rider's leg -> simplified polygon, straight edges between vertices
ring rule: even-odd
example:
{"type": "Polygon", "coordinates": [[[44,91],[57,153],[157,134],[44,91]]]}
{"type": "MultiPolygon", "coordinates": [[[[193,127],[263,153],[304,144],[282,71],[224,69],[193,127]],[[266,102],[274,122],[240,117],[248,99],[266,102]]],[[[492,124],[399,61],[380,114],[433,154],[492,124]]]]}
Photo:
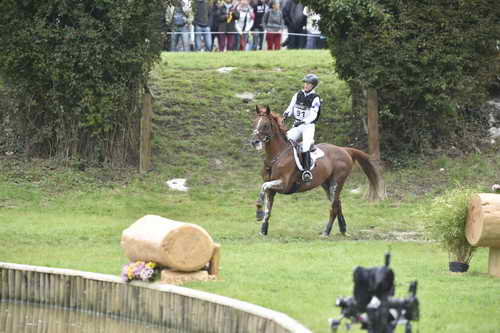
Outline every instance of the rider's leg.
{"type": "Polygon", "coordinates": [[[315,124],[307,124],[303,126],[302,136],[303,140],[302,145],[303,150],[304,170],[302,177],[305,182],[308,182],[312,180],[312,174],[310,171],[311,164],[310,153],[310,148],[314,142],[315,124]]]}
{"type": "Polygon", "coordinates": [[[302,134],[302,144],[303,152],[310,151],[311,147],[314,143],[315,128],[315,124],[305,124],[301,126],[303,127],[302,134]]]}
{"type": "Polygon", "coordinates": [[[298,127],[294,127],[288,130],[286,135],[288,140],[292,140],[297,142],[302,136],[302,133],[298,127]]]}

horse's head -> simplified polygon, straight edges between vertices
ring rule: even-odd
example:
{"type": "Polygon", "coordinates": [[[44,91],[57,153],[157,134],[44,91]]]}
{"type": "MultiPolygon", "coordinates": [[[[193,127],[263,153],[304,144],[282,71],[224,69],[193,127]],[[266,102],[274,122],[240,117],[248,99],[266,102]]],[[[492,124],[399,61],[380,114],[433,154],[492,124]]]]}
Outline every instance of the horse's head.
{"type": "Polygon", "coordinates": [[[279,134],[283,134],[286,129],[283,124],[282,118],[278,115],[270,111],[269,106],[262,106],[256,105],[256,115],[253,126],[253,132],[251,138],[251,142],[252,146],[258,150],[260,150],[263,148],[263,144],[270,142],[274,136],[279,134]]]}

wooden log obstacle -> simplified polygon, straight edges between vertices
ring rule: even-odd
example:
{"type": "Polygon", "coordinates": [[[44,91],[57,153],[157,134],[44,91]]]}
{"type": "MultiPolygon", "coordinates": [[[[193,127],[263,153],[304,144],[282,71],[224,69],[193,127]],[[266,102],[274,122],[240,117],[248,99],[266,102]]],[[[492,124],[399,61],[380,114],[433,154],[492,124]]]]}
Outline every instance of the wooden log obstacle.
{"type": "Polygon", "coordinates": [[[489,247],[489,254],[488,273],[493,276],[500,277],[500,194],[480,193],[472,196],[469,202],[468,211],[468,215],[466,225],[466,237],[468,241],[472,246],[483,247],[489,247]]]}
{"type": "Polygon", "coordinates": [[[121,245],[127,258],[131,261],[153,261],[165,267],[161,275],[162,282],[177,284],[191,280],[206,280],[216,278],[219,272],[220,246],[214,242],[208,232],[198,225],[176,221],[154,215],[146,215],[134,223],[122,232],[121,245]]]}

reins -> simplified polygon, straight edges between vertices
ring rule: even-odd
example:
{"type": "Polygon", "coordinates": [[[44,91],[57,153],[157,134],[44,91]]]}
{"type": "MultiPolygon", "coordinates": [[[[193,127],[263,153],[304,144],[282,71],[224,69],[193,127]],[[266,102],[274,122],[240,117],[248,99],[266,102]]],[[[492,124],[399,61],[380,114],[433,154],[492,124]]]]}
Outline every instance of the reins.
{"type": "MultiPolygon", "coordinates": [[[[277,127],[278,134],[282,135],[285,140],[287,147],[277,154],[269,163],[270,164],[265,163],[268,170],[271,170],[273,165],[281,158],[283,154],[290,150],[293,146],[288,140],[285,135],[282,131],[279,125],[277,127]]],[[[273,129],[273,120],[277,120],[272,116],[268,116],[266,117],[270,117],[271,135],[265,135],[263,138],[262,142],[266,143],[270,141],[276,134],[273,129]]],[[[258,116],[263,117],[267,115],[260,115],[258,116]]],[[[256,130],[258,131],[256,132],[260,134],[260,131],[256,130]]]]}
{"type": "Polygon", "coordinates": [[[278,161],[281,157],[281,155],[282,155],[293,147],[292,146],[289,142],[288,144],[288,147],[283,150],[278,154],[271,160],[270,165],[272,168],[272,165],[278,161]]]}

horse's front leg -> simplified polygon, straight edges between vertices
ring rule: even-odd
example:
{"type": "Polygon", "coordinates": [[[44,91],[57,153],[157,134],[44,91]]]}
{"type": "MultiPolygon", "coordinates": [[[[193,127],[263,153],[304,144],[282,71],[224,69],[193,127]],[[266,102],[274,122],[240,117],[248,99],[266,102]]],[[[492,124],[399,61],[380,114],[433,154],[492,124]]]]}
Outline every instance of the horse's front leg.
{"type": "Polygon", "coordinates": [[[258,198],[256,202],[256,219],[258,222],[263,220],[265,212],[264,214],[264,211],[263,206],[266,204],[265,199],[266,201],[265,194],[265,193],[261,191],[258,196],[258,198]]]}
{"type": "Polygon", "coordinates": [[[267,235],[268,225],[270,214],[271,211],[275,193],[275,191],[280,189],[282,182],[281,180],[272,180],[274,181],[265,182],[261,187],[261,191],[258,198],[256,203],[257,209],[256,216],[258,221],[264,220],[261,227],[261,234],[267,235]],[[263,206],[266,207],[264,212],[263,206]]]}
{"type": "Polygon", "coordinates": [[[266,207],[265,213],[264,216],[264,221],[261,226],[261,234],[265,236],[268,233],[269,221],[271,215],[274,199],[276,192],[271,190],[267,192],[266,207]]]}

